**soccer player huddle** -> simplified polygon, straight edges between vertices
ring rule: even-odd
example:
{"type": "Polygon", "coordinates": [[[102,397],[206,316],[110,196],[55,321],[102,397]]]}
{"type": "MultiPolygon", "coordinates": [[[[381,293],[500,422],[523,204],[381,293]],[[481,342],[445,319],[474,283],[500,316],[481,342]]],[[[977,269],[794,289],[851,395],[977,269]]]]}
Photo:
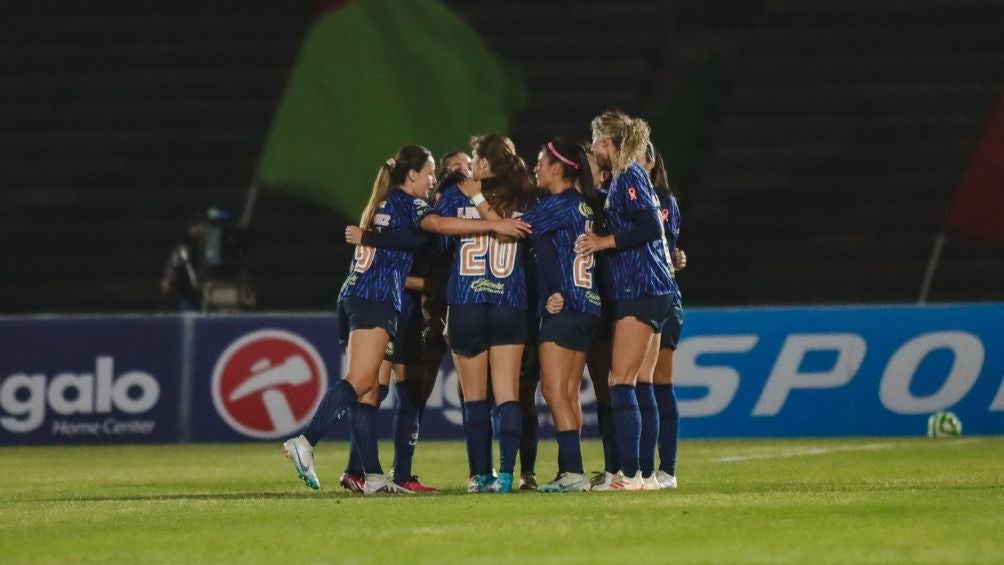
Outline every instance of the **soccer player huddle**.
{"type": "Polygon", "coordinates": [[[338,298],[349,362],[344,377],[327,391],[303,434],[284,443],[284,450],[307,486],[318,489],[313,449],[329,429],[347,420],[350,430],[349,463],[341,478],[342,487],[366,494],[432,492],[411,471],[422,411],[448,347],[459,378],[469,466],[469,493],[506,493],[518,488],[550,492],[658,490],[677,487],[675,471],[679,416],[672,381],[673,356],[684,320],[675,271],[686,265],[686,255],[676,247],[681,217],[646,121],[611,110],[591,120],[592,144],[558,137],[541,147],[532,175],[509,138],[495,134],[473,137],[470,157],[460,151],[444,155],[439,170],[429,150],[409,144],[381,165],[359,225],[346,228],[346,241],[356,246],[352,267],[338,298]],[[558,470],[554,480],[538,486],[533,471],[536,448],[536,416],[533,405],[538,375],[557,432],[558,470]],[[604,471],[587,478],[580,447],[582,412],[579,393],[587,364],[597,398],[597,418],[604,448],[604,471]],[[376,408],[388,392],[391,375],[395,378],[394,467],[386,476],[377,455],[376,408]],[[497,472],[493,462],[493,440],[497,435],[500,454],[497,472]],[[515,464],[519,453],[523,474],[516,483],[515,464]]]}

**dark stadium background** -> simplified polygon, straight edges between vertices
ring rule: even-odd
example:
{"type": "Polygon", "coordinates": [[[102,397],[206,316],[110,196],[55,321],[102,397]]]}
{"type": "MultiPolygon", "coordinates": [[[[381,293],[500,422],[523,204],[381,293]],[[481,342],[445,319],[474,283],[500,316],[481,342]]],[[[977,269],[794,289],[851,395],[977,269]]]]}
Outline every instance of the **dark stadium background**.
{"type": "MultiPolygon", "coordinates": [[[[447,1],[504,58],[521,70],[530,98],[510,131],[524,157],[532,162],[542,141],[556,132],[586,135],[590,117],[614,106],[649,119],[683,205],[682,245],[691,259],[681,283],[687,305],[915,302],[937,233],[948,234],[930,293],[931,302],[1004,300],[1004,247],[944,228],[953,197],[1004,89],[1004,2],[925,0],[879,2],[806,0],[736,1],[583,0],[577,1],[447,1]]],[[[157,290],[163,262],[186,222],[213,204],[240,212],[285,82],[318,6],[311,2],[260,0],[87,0],[76,2],[7,2],[0,26],[0,313],[160,311],[165,306],[157,290]]],[[[265,187],[253,212],[251,273],[261,310],[328,309],[345,273],[350,250],[341,240],[343,226],[355,218],[265,187]]]]}

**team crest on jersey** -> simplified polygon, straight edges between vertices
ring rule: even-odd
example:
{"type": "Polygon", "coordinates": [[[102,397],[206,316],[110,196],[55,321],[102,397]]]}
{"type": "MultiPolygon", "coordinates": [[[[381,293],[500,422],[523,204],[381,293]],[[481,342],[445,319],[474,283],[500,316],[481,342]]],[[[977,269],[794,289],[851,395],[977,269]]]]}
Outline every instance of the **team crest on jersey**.
{"type": "Polygon", "coordinates": [[[374,225],[382,227],[386,227],[390,225],[391,216],[388,214],[374,214],[373,221],[374,225]]]}
{"type": "Polygon", "coordinates": [[[381,202],[378,208],[381,209],[385,208],[388,202],[386,201],[388,200],[385,200],[381,202]]]}
{"type": "Polygon", "coordinates": [[[592,216],[593,214],[591,207],[585,202],[580,202],[578,206],[578,210],[581,215],[588,218],[592,216]]]}

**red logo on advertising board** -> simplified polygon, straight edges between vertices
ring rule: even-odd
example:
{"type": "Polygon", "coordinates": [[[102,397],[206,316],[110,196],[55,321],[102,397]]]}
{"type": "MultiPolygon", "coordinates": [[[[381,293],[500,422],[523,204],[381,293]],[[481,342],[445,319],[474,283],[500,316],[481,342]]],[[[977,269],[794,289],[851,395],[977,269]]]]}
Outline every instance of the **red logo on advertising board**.
{"type": "Polygon", "coordinates": [[[247,436],[264,439],[273,439],[288,436],[305,425],[321,400],[327,388],[327,376],[324,362],[311,344],[299,336],[286,331],[272,329],[252,332],[238,339],[223,352],[215,365],[212,381],[213,400],[218,413],[233,429],[247,436]]]}

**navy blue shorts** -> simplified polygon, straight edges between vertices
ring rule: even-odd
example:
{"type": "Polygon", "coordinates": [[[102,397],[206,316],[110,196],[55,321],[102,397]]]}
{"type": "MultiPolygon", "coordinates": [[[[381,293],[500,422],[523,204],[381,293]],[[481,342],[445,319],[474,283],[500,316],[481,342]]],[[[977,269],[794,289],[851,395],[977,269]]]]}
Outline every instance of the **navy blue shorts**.
{"type": "Polygon", "coordinates": [[[657,296],[643,295],[633,298],[618,301],[614,303],[614,320],[618,321],[627,317],[634,317],[652,327],[656,333],[660,333],[671,313],[675,300],[671,294],[657,296]]]}
{"type": "Polygon", "coordinates": [[[674,302],[672,310],[662,330],[660,348],[676,350],[680,338],[682,326],[684,322],[684,315],[681,302],[674,302]]]}
{"type": "Polygon", "coordinates": [[[563,348],[585,353],[589,349],[593,339],[599,328],[601,321],[599,317],[585,313],[565,308],[556,315],[544,314],[541,320],[539,336],[539,343],[553,342],[563,348]]]}
{"type": "Polygon", "coordinates": [[[447,331],[450,347],[453,352],[466,357],[473,357],[493,346],[526,344],[528,337],[528,327],[526,311],[507,306],[488,304],[458,304],[449,306],[447,320],[447,331]]]}
{"type": "Polygon", "coordinates": [[[400,318],[398,320],[396,337],[389,344],[384,358],[394,364],[419,365],[424,363],[422,334],[424,329],[424,321],[420,315],[410,319],[400,318]]]}
{"type": "Polygon", "coordinates": [[[359,329],[366,329],[381,328],[385,329],[393,340],[397,334],[398,313],[393,304],[389,302],[367,300],[356,296],[350,296],[342,299],[339,303],[340,328],[344,333],[341,340],[347,341],[349,332],[359,329]]]}

